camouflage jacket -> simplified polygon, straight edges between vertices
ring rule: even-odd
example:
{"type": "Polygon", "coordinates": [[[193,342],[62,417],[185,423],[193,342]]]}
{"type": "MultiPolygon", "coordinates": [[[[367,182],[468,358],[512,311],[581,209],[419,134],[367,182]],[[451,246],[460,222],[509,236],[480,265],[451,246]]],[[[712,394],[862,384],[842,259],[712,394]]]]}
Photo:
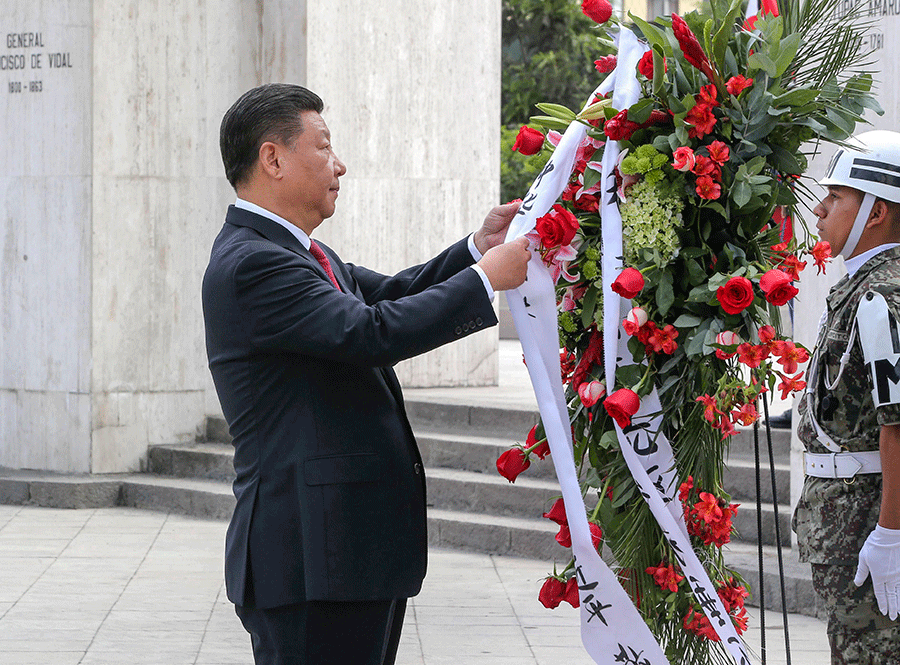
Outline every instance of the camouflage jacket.
{"type": "MultiPolygon", "coordinates": [[[[849,362],[837,386],[830,393],[824,386],[826,377],[832,381],[837,374],[841,357],[847,347],[860,298],[870,289],[883,294],[893,317],[900,321],[900,246],[880,253],[865,262],[852,277],[845,277],[834,286],[827,299],[827,318],[816,341],[818,374],[814,392],[813,406],[819,425],[837,444],[850,451],[878,451],[880,425],[900,423],[900,405],[888,405],[875,409],[872,394],[872,380],[864,361],[858,338],[852,348],[849,362]]],[[[855,564],[864,541],[876,524],[880,512],[881,474],[858,475],[853,481],[807,477],[794,516],[794,529],[797,533],[801,561],[828,564],[855,564]]],[[[817,440],[805,399],[801,399],[798,435],[807,451],[814,453],[831,452],[817,440]]]]}

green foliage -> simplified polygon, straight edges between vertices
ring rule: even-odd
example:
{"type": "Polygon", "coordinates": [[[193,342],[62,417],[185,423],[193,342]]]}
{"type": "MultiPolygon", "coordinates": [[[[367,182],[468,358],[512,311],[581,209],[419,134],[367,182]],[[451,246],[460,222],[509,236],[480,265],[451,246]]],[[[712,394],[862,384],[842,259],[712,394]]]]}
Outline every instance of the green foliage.
{"type": "Polygon", "coordinates": [[[597,85],[594,60],[610,52],[609,48],[598,41],[600,34],[595,23],[582,13],[579,0],[503,0],[502,54],[502,124],[506,126],[525,124],[538,103],[548,99],[571,108],[580,109],[588,95],[597,85]]]}

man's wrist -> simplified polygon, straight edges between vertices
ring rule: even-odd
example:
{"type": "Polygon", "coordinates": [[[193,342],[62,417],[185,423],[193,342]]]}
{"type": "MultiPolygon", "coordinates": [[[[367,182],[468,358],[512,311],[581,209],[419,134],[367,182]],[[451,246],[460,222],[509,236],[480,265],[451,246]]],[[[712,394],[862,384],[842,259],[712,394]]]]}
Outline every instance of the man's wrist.
{"type": "Polygon", "coordinates": [[[480,250],[476,241],[476,236],[478,232],[476,232],[469,235],[467,241],[468,247],[471,254],[473,258],[476,262],[482,259],[484,253],[480,250]]]}

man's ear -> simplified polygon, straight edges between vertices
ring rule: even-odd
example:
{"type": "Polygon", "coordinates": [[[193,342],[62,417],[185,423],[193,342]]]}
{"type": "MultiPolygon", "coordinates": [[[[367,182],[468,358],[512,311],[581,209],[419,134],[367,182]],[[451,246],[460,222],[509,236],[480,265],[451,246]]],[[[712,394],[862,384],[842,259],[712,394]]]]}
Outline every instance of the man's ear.
{"type": "Polygon", "coordinates": [[[874,203],[868,217],[865,228],[874,228],[882,226],[888,221],[889,215],[889,209],[883,200],[877,199],[874,203]]]}
{"type": "Polygon", "coordinates": [[[281,178],[281,159],[279,146],[273,142],[267,141],[260,146],[258,158],[260,168],[272,178],[281,178]]]}

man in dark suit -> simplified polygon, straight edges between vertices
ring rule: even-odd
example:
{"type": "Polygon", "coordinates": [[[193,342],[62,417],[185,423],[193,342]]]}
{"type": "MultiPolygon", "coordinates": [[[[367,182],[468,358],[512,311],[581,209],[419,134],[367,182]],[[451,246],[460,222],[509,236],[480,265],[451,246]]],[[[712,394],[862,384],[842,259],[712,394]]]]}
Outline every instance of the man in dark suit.
{"type": "Polygon", "coordinates": [[[334,213],[340,178],[347,169],[334,153],[318,96],[300,86],[273,84],[248,91],[228,110],[221,125],[220,144],[227,177],[239,196],[214,244],[203,284],[203,304],[210,369],[234,442],[236,508],[227,532],[225,577],[228,597],[250,635],[257,665],[305,664],[378,665],[394,663],[406,600],[419,592],[426,568],[425,484],[422,463],[391,365],[497,323],[491,304],[495,291],[517,287],[524,281],[529,253],[525,239],[502,244],[517,204],[494,207],[478,231],[427,262],[390,277],[341,261],[333,251],[309,239],[315,228],[334,213]]]}

